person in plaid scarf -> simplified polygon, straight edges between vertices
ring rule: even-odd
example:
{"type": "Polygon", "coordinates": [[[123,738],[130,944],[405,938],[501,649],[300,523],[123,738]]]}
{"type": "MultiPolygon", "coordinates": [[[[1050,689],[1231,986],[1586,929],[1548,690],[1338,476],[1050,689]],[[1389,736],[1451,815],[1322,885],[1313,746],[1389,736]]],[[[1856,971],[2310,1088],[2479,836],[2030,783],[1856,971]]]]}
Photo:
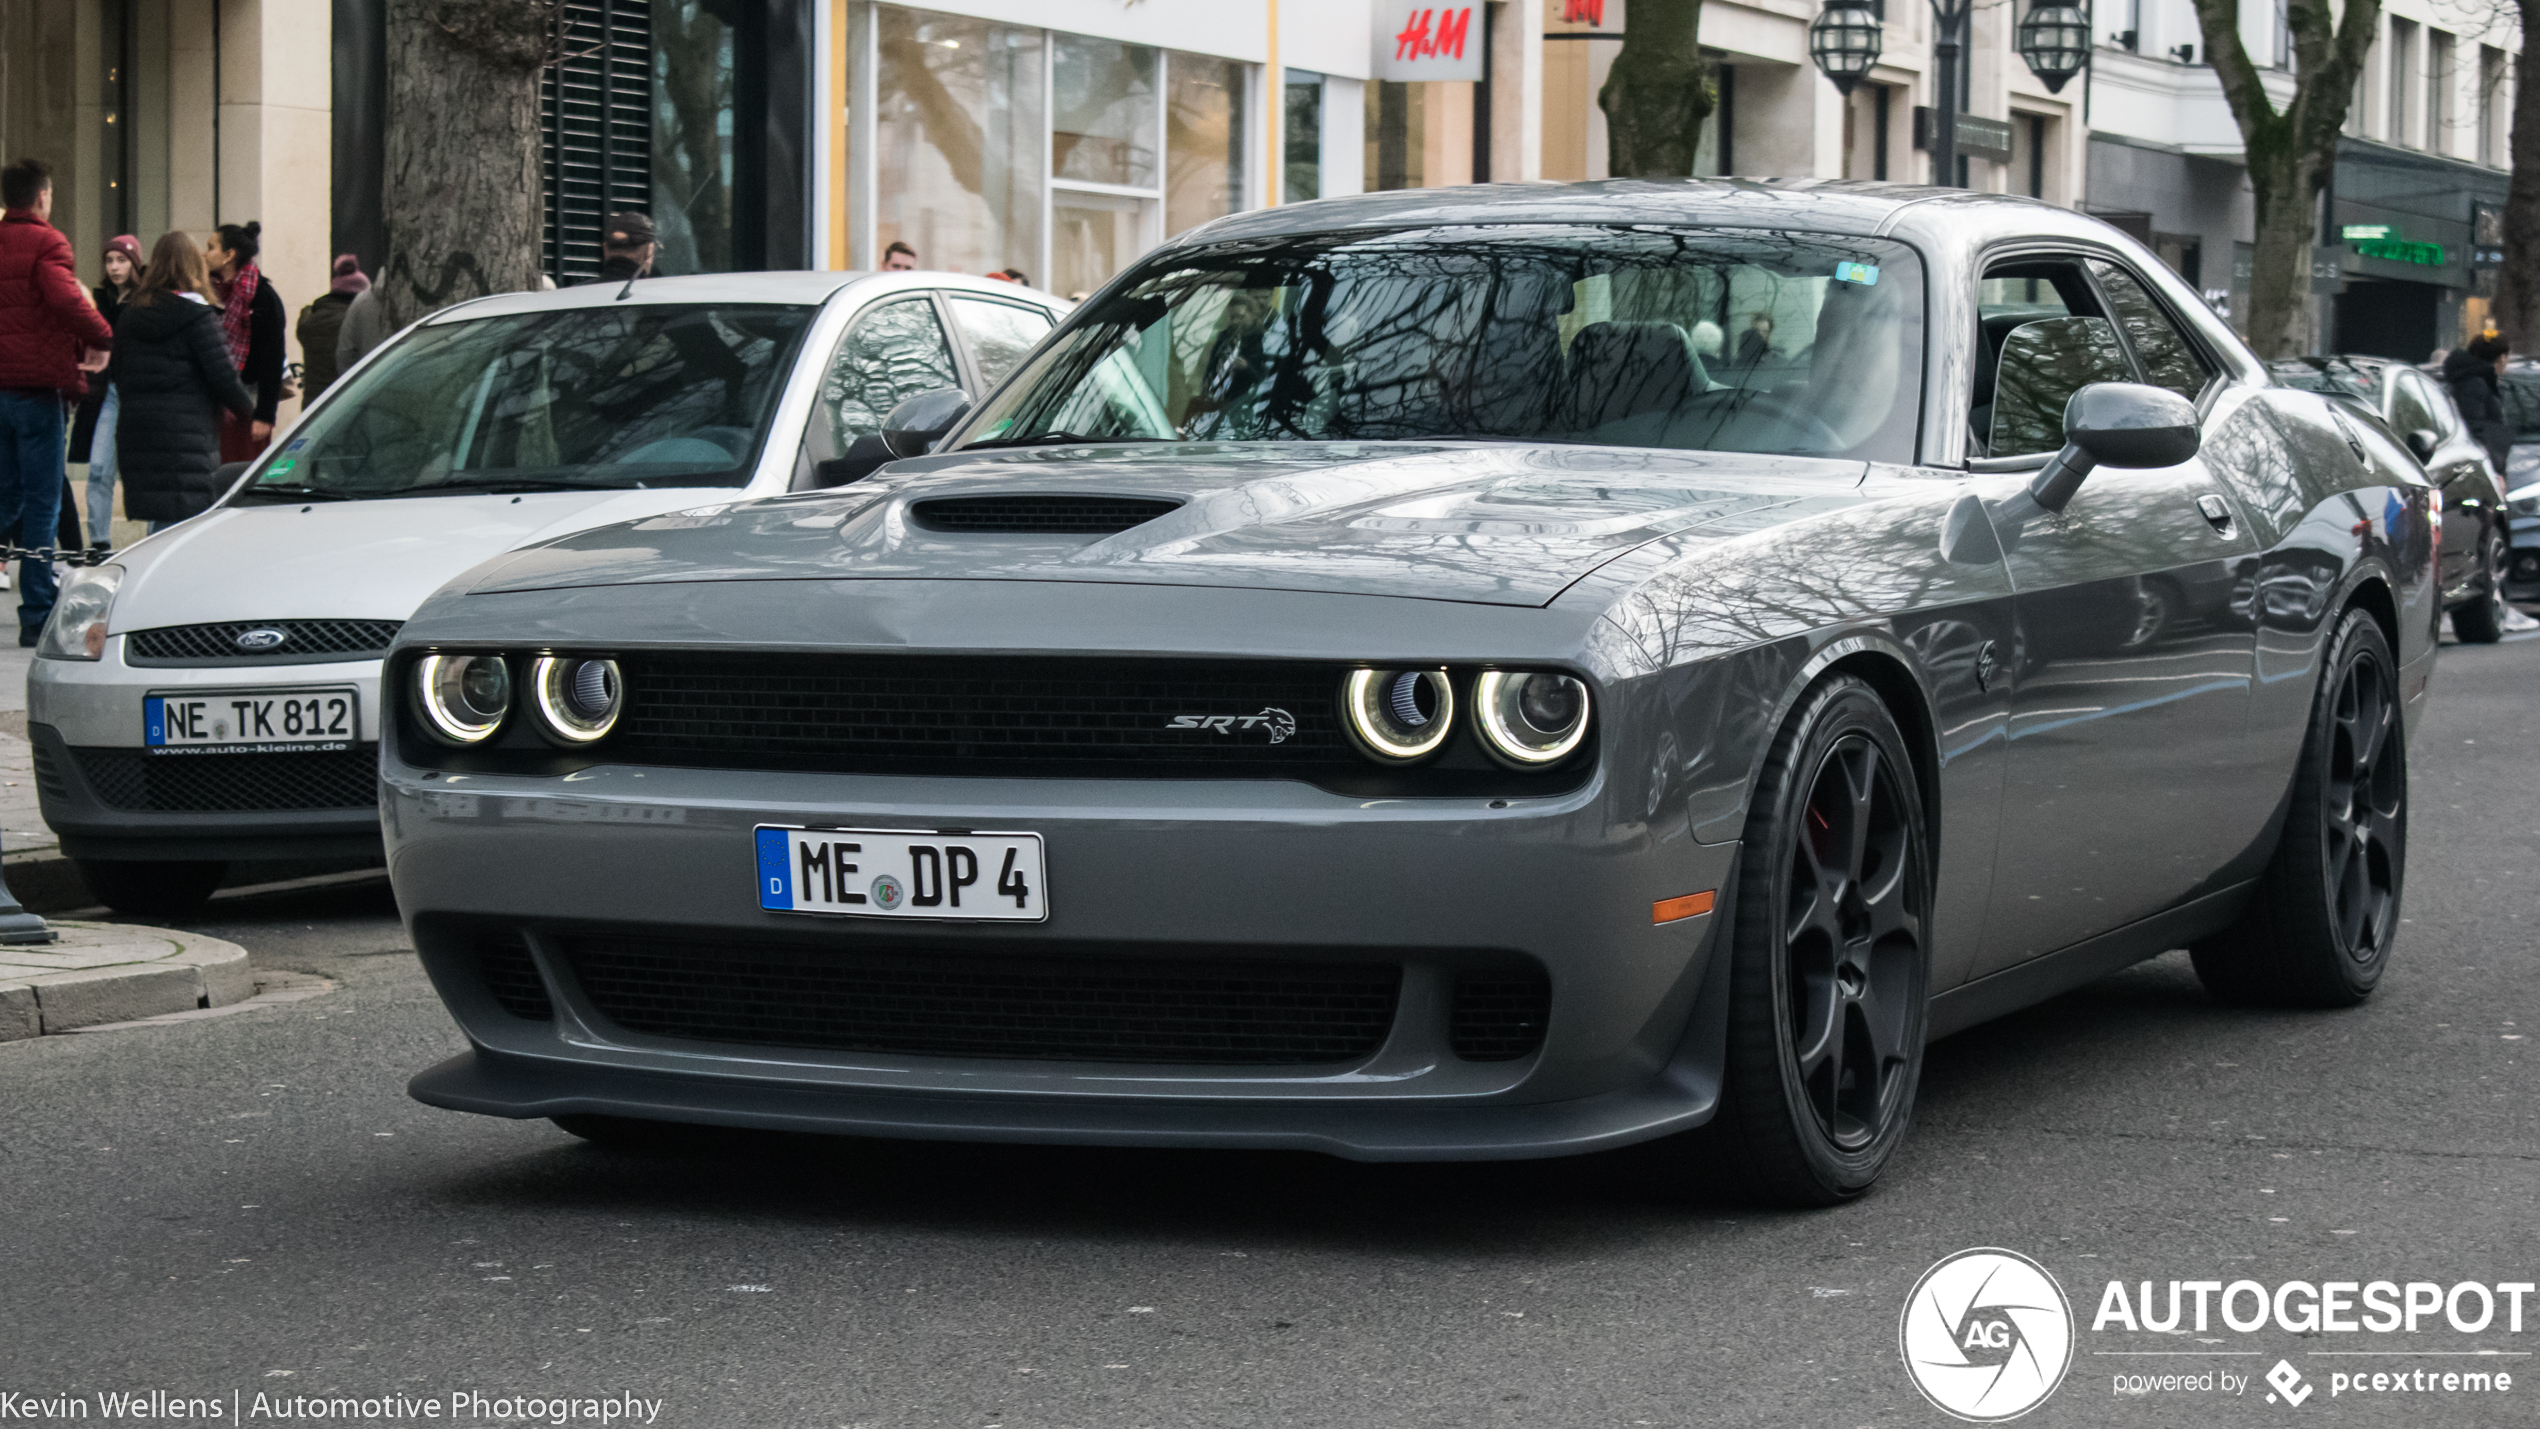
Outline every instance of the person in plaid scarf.
{"type": "Polygon", "coordinates": [[[261,224],[252,220],[244,225],[222,224],[204,250],[216,298],[221,306],[221,326],[242,379],[257,399],[252,417],[243,422],[225,413],[221,420],[221,459],[225,462],[251,460],[262,452],[272,436],[278,404],[285,394],[285,306],[280,296],[256,267],[261,224]]]}

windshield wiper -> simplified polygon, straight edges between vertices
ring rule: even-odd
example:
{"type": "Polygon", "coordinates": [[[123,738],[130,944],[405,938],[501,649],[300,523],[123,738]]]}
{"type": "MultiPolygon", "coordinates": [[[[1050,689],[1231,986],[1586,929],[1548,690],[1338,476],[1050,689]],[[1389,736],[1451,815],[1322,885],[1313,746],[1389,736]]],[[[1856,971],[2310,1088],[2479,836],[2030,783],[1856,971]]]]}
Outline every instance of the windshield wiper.
{"type": "Polygon", "coordinates": [[[288,501],[339,501],[357,499],[353,493],[316,488],[297,484],[255,483],[246,488],[240,495],[251,497],[269,496],[288,501]]]}
{"type": "Polygon", "coordinates": [[[1026,437],[998,438],[967,443],[962,450],[1069,444],[1102,445],[1136,443],[1153,443],[1179,441],[1179,437],[1133,436],[1094,437],[1062,431],[1049,431],[1026,437]]]}
{"type": "Polygon", "coordinates": [[[462,494],[500,494],[573,491],[580,492],[643,489],[644,482],[603,482],[529,478],[504,478],[494,480],[442,482],[410,488],[399,494],[408,495],[462,494]]]}

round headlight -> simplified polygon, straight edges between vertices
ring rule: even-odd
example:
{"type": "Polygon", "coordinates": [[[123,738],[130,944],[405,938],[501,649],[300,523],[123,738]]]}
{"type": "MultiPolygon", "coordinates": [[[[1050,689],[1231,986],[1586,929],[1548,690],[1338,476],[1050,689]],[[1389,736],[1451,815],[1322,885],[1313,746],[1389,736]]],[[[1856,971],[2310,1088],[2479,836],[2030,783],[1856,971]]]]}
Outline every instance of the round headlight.
{"type": "Polygon", "coordinates": [[[572,744],[594,743],[612,732],[623,706],[623,687],[619,668],[615,660],[578,657],[541,657],[533,666],[533,688],[543,732],[556,741],[572,744]]]}
{"type": "Polygon", "coordinates": [[[415,667],[416,703],[432,733],[445,742],[461,746],[482,743],[499,729],[509,709],[511,698],[509,666],[500,655],[435,655],[423,657],[415,667]]]}
{"type": "Polygon", "coordinates": [[[1559,761],[1575,750],[1583,739],[1588,720],[1589,698],[1587,687],[1575,677],[1555,673],[1489,671],[1481,675],[1475,685],[1476,715],[1487,750],[1504,762],[1519,768],[1537,768],[1559,761]]]}
{"type": "Polygon", "coordinates": [[[1443,670],[1361,670],[1352,671],[1345,681],[1343,695],[1348,730],[1363,752],[1381,761],[1399,763],[1422,759],[1442,747],[1451,732],[1454,713],[1453,690],[1443,670]]]}

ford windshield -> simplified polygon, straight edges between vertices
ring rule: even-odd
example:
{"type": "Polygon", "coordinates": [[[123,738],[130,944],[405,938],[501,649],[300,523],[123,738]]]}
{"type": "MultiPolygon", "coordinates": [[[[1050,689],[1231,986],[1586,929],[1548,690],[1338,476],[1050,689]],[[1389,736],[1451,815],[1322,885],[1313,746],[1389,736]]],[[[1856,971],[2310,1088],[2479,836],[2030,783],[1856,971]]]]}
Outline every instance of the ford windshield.
{"type": "Polygon", "coordinates": [[[1922,377],[1923,281],[1913,251],[1896,242],[1758,230],[1673,230],[1638,226],[1506,225],[1320,235],[1166,250],[1095,301],[967,426],[961,445],[983,447],[1089,441],[1344,441],[1406,439],[1513,440],[1911,460],[1922,377]]]}
{"type": "Polygon", "coordinates": [[[798,305],[628,305],[506,315],[424,326],[356,375],[264,462],[240,500],[353,499],[467,493],[680,486],[731,487],[746,483],[799,339],[815,310],[798,305]]]}

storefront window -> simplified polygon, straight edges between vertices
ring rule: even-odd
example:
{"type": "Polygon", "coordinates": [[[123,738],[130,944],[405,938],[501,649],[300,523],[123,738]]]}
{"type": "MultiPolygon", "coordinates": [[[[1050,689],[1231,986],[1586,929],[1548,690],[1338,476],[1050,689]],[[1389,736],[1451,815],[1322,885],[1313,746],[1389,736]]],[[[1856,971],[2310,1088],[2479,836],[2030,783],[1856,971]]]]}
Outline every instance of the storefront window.
{"type": "Polygon", "coordinates": [[[1158,52],[1150,47],[1063,34],[1054,37],[1052,128],[1051,150],[1056,178],[1151,189],[1156,183],[1157,113],[1155,90],[1158,52]]]}
{"type": "Polygon", "coordinates": [[[1034,265],[1041,248],[1042,160],[1046,120],[1042,31],[887,6],[876,8],[877,252],[892,241],[906,242],[916,250],[920,267],[977,273],[1034,265]]]}
{"type": "Polygon", "coordinates": [[[1165,231],[1167,237],[1242,208],[1245,66],[1235,61],[1177,52],[1168,55],[1168,187],[1165,231]]]}
{"type": "Polygon", "coordinates": [[[733,8],[731,0],[674,0],[651,9],[654,48],[652,210],[660,241],[655,270],[669,274],[731,271],[734,267],[734,26],[719,13],[733,8]]]}
{"type": "Polygon", "coordinates": [[[1153,200],[1127,196],[1062,190],[1054,190],[1051,203],[1054,271],[1050,291],[1077,299],[1094,290],[1149,246],[1144,232],[1153,200]]]}
{"type": "Polygon", "coordinates": [[[1320,196],[1320,159],[1323,88],[1321,75],[1290,70],[1284,88],[1282,202],[1312,201],[1320,196]]]}
{"type": "Polygon", "coordinates": [[[1370,190],[1379,191],[1427,187],[1424,160],[1427,146],[1425,100],[1429,84],[1375,81],[1365,84],[1365,172],[1370,190]]]}

